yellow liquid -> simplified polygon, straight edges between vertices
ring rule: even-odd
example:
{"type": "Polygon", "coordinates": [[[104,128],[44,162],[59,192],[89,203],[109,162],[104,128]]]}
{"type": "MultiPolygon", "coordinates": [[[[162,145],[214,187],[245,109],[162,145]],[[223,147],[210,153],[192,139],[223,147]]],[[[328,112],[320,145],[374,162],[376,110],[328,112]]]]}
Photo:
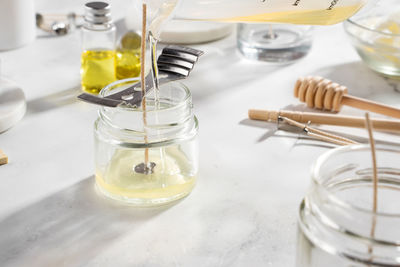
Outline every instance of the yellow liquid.
{"type": "Polygon", "coordinates": [[[389,15],[388,18],[382,17],[369,17],[359,21],[358,23],[368,28],[377,30],[375,31],[370,31],[348,23],[347,29],[351,36],[356,49],[360,56],[369,67],[378,72],[396,79],[400,78],[400,23],[395,16],[394,20],[389,15]]]}
{"type": "Polygon", "coordinates": [[[83,52],[81,56],[81,80],[82,90],[89,93],[98,94],[102,88],[116,80],[115,67],[115,52],[111,50],[89,50],[83,52]]]}
{"type": "Polygon", "coordinates": [[[105,171],[97,170],[96,175],[96,183],[101,192],[109,197],[134,204],[143,205],[151,205],[169,202],[183,197],[190,193],[194,186],[196,179],[196,175],[189,175],[191,167],[187,158],[178,148],[161,148],[159,149],[153,149],[149,151],[150,162],[154,162],[156,165],[151,174],[145,174],[137,173],[134,169],[137,165],[143,163],[144,155],[144,150],[130,150],[122,149],[115,152],[109,164],[105,169],[105,171]]]}
{"type": "Polygon", "coordinates": [[[283,23],[296,24],[319,25],[328,25],[337,23],[341,22],[350,17],[358,11],[363,5],[359,3],[359,5],[348,6],[342,7],[336,7],[330,10],[326,9],[316,10],[304,10],[290,11],[276,12],[266,13],[248,16],[232,17],[233,18],[220,19],[220,21],[233,22],[266,22],[283,23]]]}
{"type": "Polygon", "coordinates": [[[123,49],[119,50],[119,48],[116,52],[116,75],[117,79],[121,79],[137,77],[140,75],[141,64],[140,61],[140,49],[136,50],[129,50],[123,49]]]}

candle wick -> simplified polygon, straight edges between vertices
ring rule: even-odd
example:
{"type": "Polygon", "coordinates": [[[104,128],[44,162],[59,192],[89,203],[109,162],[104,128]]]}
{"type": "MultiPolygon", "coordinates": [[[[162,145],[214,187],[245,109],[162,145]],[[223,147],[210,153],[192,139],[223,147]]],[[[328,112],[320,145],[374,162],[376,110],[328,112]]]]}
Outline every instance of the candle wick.
{"type": "MultiPolygon", "coordinates": [[[[371,227],[370,236],[372,239],[375,238],[376,227],[377,221],[376,215],[378,207],[378,174],[377,169],[376,150],[375,143],[373,135],[373,128],[372,123],[369,116],[369,112],[365,114],[366,122],[366,126],[368,131],[370,147],[371,147],[372,162],[373,170],[373,205],[372,210],[373,214],[371,227]]],[[[372,245],[369,245],[368,252],[371,256],[371,262],[373,258],[373,249],[372,245]]]]}

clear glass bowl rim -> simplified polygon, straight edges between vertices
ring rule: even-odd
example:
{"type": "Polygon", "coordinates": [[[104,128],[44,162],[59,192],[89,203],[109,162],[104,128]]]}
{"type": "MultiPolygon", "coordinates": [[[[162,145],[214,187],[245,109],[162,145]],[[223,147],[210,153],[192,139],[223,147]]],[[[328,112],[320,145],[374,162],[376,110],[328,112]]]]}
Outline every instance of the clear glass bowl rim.
{"type": "MultiPolygon", "coordinates": [[[[193,126],[189,132],[184,137],[172,138],[166,140],[149,142],[148,144],[142,143],[131,142],[121,141],[117,138],[111,142],[114,146],[115,145],[131,148],[139,148],[158,147],[165,146],[193,138],[198,134],[199,123],[197,117],[193,114],[193,126]]],[[[137,134],[143,134],[140,132],[129,129],[117,127],[111,121],[107,115],[107,109],[116,109],[122,112],[135,112],[139,115],[143,113],[143,110],[130,106],[122,106],[124,105],[112,108],[102,106],[98,111],[99,116],[96,120],[94,125],[95,133],[99,132],[99,126],[100,122],[106,123],[110,127],[119,131],[124,132],[128,134],[136,133],[137,134]]],[[[190,108],[192,108],[192,95],[190,91],[186,85],[180,82],[173,81],[169,83],[174,83],[176,87],[177,86],[185,92],[185,96],[180,102],[175,105],[165,108],[159,110],[166,111],[171,110],[177,108],[190,105],[190,108]]],[[[125,79],[121,79],[109,84],[103,88],[99,94],[100,96],[104,96],[107,91],[114,86],[116,86],[121,83],[128,82],[139,82],[141,78],[129,78],[125,79]]],[[[153,112],[153,110],[146,111],[148,114],[153,112]]]]}
{"type": "Polygon", "coordinates": [[[347,22],[348,23],[367,31],[377,33],[386,36],[396,37],[400,37],[400,34],[396,34],[390,33],[385,32],[370,28],[366,26],[362,25],[358,23],[353,19],[349,18],[349,20],[348,18],[344,24],[346,29],[347,28],[348,28],[347,22]]]}
{"type": "MultiPolygon", "coordinates": [[[[312,166],[311,175],[312,180],[318,188],[318,190],[322,191],[333,203],[347,210],[356,210],[363,213],[368,214],[374,214],[379,217],[400,218],[400,213],[384,213],[379,211],[375,213],[372,211],[364,208],[358,207],[348,202],[342,200],[336,196],[322,184],[319,178],[321,175],[321,166],[333,156],[339,154],[353,151],[357,151],[366,150],[370,149],[370,145],[366,144],[357,144],[355,145],[350,145],[342,147],[336,148],[326,152],[320,156],[318,158],[312,166]]],[[[400,149],[395,149],[392,147],[385,145],[377,145],[376,148],[377,151],[385,151],[399,153],[400,157],[400,149]]]]}
{"type": "MultiPolygon", "coordinates": [[[[192,97],[191,93],[187,86],[181,82],[173,81],[172,82],[168,82],[174,84],[178,86],[185,91],[185,98],[183,99],[177,104],[173,106],[167,108],[163,108],[160,110],[166,110],[176,108],[187,104],[188,101],[191,101],[192,97]]],[[[129,78],[125,79],[121,79],[109,84],[102,89],[99,94],[100,96],[104,97],[109,89],[122,83],[131,82],[140,82],[140,78],[129,78]]],[[[138,112],[142,113],[143,111],[142,110],[135,107],[126,106],[122,105],[115,108],[120,109],[126,111],[134,112],[138,112]]],[[[106,108],[107,107],[101,107],[101,110],[104,112],[106,108]]],[[[150,113],[154,111],[150,110],[146,113],[150,113]]]]}

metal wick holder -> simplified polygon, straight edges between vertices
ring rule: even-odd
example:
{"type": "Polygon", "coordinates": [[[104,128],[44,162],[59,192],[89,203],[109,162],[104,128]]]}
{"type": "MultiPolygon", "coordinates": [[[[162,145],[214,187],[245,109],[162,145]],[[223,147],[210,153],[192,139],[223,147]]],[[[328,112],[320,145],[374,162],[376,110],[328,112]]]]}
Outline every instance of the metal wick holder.
{"type": "Polygon", "coordinates": [[[149,175],[147,174],[152,174],[154,171],[155,166],[156,168],[156,163],[152,162],[149,162],[147,167],[145,163],[141,163],[137,165],[134,167],[134,171],[137,173],[144,174],[149,175]]]}
{"type": "MultiPolygon", "coordinates": [[[[157,60],[157,64],[159,77],[159,85],[172,81],[184,79],[188,77],[199,57],[204,54],[204,52],[196,49],[181,46],[169,45],[164,48],[157,60]]],[[[105,97],[100,97],[92,94],[84,93],[78,96],[78,99],[90,103],[110,107],[126,106],[131,107],[140,107],[142,99],[141,82],[139,82],[128,88],[113,94],[111,94],[105,97]]],[[[150,73],[145,77],[146,92],[153,88],[154,83],[152,74],[150,73]]]]}

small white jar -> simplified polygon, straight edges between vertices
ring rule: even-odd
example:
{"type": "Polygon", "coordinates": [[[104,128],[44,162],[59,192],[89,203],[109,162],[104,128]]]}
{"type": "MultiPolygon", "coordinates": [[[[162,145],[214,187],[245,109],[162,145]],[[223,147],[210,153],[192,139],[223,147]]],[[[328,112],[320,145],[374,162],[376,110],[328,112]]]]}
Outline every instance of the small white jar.
{"type": "Polygon", "coordinates": [[[34,0],[0,0],[0,50],[8,50],[18,48],[30,43],[35,39],[36,35],[36,26],[35,17],[34,0]]]}

